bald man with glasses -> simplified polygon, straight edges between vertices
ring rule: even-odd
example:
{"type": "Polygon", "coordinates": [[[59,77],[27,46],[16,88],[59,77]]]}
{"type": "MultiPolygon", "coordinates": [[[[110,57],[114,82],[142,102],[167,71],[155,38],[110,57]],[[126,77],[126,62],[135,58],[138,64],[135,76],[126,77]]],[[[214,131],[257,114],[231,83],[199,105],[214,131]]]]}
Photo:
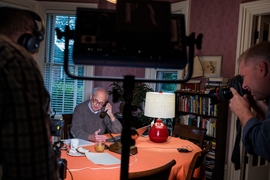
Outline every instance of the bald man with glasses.
{"type": "Polygon", "coordinates": [[[122,129],[122,126],[120,122],[114,115],[112,111],[112,106],[110,103],[106,103],[108,98],[108,94],[106,90],[100,87],[93,88],[93,90],[89,100],[87,100],[79,104],[75,107],[73,115],[72,122],[71,134],[76,138],[78,138],[91,141],[95,141],[100,139],[102,140],[106,140],[106,136],[104,134],[106,130],[112,133],[121,133],[122,129]],[[102,111],[106,111],[107,115],[103,118],[99,117],[102,111]]]}

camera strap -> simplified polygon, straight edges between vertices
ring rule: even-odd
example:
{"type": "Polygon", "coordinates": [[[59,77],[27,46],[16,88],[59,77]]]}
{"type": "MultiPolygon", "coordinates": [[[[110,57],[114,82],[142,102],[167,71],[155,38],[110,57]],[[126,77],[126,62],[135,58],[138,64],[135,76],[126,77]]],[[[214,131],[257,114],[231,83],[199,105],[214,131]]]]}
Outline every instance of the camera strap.
{"type": "Polygon", "coordinates": [[[236,128],[237,132],[234,146],[231,158],[231,160],[235,165],[235,170],[239,170],[241,168],[240,165],[240,145],[241,137],[242,129],[241,124],[239,118],[237,118],[236,124],[236,128]]]}

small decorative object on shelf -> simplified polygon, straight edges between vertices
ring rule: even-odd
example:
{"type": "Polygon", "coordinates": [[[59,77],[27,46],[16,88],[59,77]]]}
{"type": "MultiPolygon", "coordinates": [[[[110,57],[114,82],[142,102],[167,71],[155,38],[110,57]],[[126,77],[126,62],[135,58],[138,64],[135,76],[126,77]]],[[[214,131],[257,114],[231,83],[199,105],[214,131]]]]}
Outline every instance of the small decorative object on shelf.
{"type": "Polygon", "coordinates": [[[196,92],[200,90],[200,88],[201,80],[191,80],[187,82],[180,85],[181,86],[181,90],[188,90],[196,92]]]}

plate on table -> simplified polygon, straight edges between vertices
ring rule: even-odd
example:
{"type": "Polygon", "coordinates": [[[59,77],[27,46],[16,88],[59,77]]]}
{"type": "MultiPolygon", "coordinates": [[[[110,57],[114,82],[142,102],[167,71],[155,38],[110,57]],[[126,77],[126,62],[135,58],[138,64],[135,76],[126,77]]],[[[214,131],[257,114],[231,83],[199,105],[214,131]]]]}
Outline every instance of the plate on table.
{"type": "Polygon", "coordinates": [[[67,152],[67,155],[72,156],[80,157],[81,156],[85,156],[85,154],[77,152],[74,152],[70,153],[72,152],[67,152]]]}

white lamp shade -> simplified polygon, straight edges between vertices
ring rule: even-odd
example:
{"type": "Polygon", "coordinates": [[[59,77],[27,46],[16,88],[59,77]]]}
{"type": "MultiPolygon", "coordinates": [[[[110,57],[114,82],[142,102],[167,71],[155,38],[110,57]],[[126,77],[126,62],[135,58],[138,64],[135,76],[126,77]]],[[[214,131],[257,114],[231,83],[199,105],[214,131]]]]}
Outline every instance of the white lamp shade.
{"type": "Polygon", "coordinates": [[[173,93],[166,93],[152,92],[148,92],[146,93],[145,108],[144,115],[149,117],[156,118],[174,118],[175,116],[175,94],[173,93]]]}

